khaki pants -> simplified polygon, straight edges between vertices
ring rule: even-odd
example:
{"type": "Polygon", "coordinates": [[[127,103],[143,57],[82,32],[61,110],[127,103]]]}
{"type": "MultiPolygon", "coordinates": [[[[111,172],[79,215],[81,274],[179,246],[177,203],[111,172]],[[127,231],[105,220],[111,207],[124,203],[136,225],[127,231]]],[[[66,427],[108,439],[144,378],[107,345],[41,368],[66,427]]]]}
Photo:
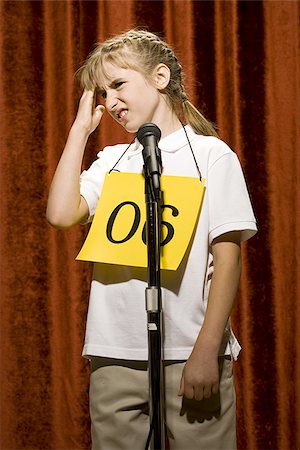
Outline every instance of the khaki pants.
{"type": "MultiPolygon", "coordinates": [[[[149,430],[148,399],[148,378],[145,362],[112,360],[107,358],[93,358],[92,363],[92,370],[90,388],[90,408],[92,424],[92,450],[144,450],[149,430]]],[[[184,363],[166,363],[165,372],[166,418],[170,450],[236,450],[235,411],[235,396],[233,384],[232,362],[222,358],[220,362],[221,380],[219,393],[201,401],[189,400],[177,396],[184,363]]]]}

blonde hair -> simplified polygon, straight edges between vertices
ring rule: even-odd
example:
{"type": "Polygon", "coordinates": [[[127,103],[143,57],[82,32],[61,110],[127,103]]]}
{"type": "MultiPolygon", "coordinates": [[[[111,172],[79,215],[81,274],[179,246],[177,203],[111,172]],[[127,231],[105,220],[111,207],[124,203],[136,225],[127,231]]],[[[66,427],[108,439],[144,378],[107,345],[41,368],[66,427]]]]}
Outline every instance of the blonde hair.
{"type": "Polygon", "coordinates": [[[144,30],[138,30],[134,29],[111,38],[102,43],[97,44],[82,66],[77,72],[77,74],[83,87],[87,89],[101,89],[100,81],[106,76],[103,62],[109,62],[123,68],[129,68],[137,71],[149,78],[157,65],[161,63],[166,65],[170,71],[170,80],[167,86],[162,92],[167,95],[171,106],[179,117],[183,115],[184,119],[189,123],[197,134],[217,136],[214,126],[208,121],[188,99],[183,82],[183,78],[182,67],[172,49],[169,45],[155,34],[144,30]]]}

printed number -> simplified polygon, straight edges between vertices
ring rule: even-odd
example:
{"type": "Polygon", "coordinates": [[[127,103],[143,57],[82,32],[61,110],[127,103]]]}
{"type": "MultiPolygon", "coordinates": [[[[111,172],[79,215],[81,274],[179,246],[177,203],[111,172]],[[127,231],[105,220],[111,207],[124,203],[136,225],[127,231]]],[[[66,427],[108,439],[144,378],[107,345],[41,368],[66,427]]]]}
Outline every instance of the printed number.
{"type": "MultiPolygon", "coordinates": [[[[140,223],[140,219],[141,215],[139,207],[136,203],[130,201],[126,201],[121,203],[114,209],[109,218],[106,229],[106,233],[107,239],[111,242],[115,244],[120,244],[125,242],[132,238],[136,232],[138,228],[140,223]],[[127,205],[131,205],[134,209],[135,214],[132,226],[127,235],[123,239],[117,240],[113,238],[112,234],[114,223],[118,214],[122,208],[127,205]]],[[[172,239],[174,235],[174,227],[168,222],[162,220],[162,226],[165,226],[167,229],[167,234],[165,238],[161,243],[161,246],[168,244],[172,239]]],[[[170,208],[172,212],[172,216],[175,217],[179,215],[178,209],[172,205],[162,205],[162,209],[166,208],[170,208]]],[[[142,234],[142,240],[145,245],[146,243],[146,222],[143,227],[142,234]]]]}
{"type": "Polygon", "coordinates": [[[123,243],[131,239],[136,232],[138,228],[140,221],[140,210],[137,204],[133,202],[129,201],[125,201],[127,202],[123,202],[116,207],[113,211],[109,218],[107,225],[106,232],[107,237],[110,242],[117,244],[123,243]],[[126,205],[132,205],[135,211],[135,215],[133,223],[131,228],[127,235],[123,239],[119,240],[115,240],[112,235],[112,231],[115,220],[117,216],[117,215],[121,209],[121,208],[126,205]]]}
{"type": "MultiPolygon", "coordinates": [[[[163,220],[162,220],[161,224],[167,228],[167,234],[165,238],[161,243],[161,247],[169,243],[172,239],[174,235],[174,227],[170,223],[163,220]]],[[[177,208],[172,205],[161,205],[162,209],[166,208],[170,208],[172,212],[172,216],[175,217],[179,215],[179,212],[177,208]]],[[[142,235],[142,239],[144,244],[146,244],[146,223],[145,223],[143,228],[142,235]]]]}
{"type": "MultiPolygon", "coordinates": [[[[172,225],[168,222],[164,221],[162,221],[162,225],[166,226],[168,231],[166,238],[162,241],[161,246],[165,245],[171,241],[174,235],[174,229],[172,225]]],[[[171,205],[162,205],[162,209],[165,208],[170,208],[172,212],[172,216],[175,217],[176,217],[179,215],[179,211],[175,206],[171,205]]]]}

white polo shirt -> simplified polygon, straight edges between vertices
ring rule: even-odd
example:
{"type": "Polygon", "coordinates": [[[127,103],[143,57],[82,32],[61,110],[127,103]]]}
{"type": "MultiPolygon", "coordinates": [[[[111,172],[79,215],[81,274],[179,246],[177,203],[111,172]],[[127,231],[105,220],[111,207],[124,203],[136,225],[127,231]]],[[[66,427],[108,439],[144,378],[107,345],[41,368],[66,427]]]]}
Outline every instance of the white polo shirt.
{"type": "MultiPolygon", "coordinates": [[[[203,178],[206,178],[206,190],[200,216],[191,248],[176,271],[161,271],[164,326],[164,360],[184,360],[189,357],[204,320],[213,268],[213,258],[209,247],[213,239],[227,232],[240,230],[242,240],[246,240],[256,233],[257,228],[241,166],[236,155],[223,141],[215,137],[196,135],[190,126],[185,126],[187,133],[203,178]]],[[[147,269],[117,265],[95,263],[90,298],[83,355],[140,360],[148,360],[147,317],[145,309],[145,289],[147,285],[147,269]]],[[[81,195],[87,200],[91,220],[96,209],[106,173],[114,166],[126,148],[126,143],[105,148],[98,155],[98,159],[81,176],[81,195]]],[[[161,150],[164,175],[172,175],[198,177],[196,166],[184,130],[181,129],[164,138],[158,143],[161,150]]],[[[116,166],[119,171],[141,173],[143,169],[142,147],[137,140],[127,151],[116,166]]],[[[230,354],[237,359],[240,347],[228,324],[219,354],[230,354]]]]}

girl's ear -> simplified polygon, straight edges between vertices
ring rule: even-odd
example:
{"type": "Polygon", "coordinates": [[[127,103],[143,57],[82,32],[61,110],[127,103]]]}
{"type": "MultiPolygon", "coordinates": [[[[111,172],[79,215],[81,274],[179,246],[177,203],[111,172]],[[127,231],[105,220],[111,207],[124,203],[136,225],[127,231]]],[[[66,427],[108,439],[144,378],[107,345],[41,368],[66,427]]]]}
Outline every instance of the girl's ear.
{"type": "Polygon", "coordinates": [[[161,90],[165,89],[168,85],[170,80],[170,69],[165,64],[161,63],[155,67],[155,68],[152,74],[152,78],[157,89],[161,90]]]}

